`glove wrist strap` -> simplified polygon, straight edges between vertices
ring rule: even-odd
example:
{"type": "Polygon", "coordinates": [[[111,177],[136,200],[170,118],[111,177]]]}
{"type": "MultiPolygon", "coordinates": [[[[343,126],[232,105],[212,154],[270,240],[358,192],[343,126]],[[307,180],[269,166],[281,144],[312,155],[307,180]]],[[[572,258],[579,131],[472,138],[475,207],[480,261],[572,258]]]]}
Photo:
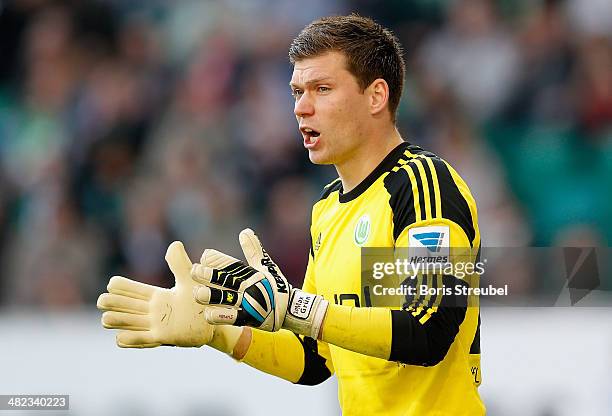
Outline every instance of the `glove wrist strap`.
{"type": "Polygon", "coordinates": [[[317,339],[327,309],[329,304],[322,296],[308,293],[298,289],[292,289],[286,315],[282,327],[295,333],[311,337],[317,339]]]}

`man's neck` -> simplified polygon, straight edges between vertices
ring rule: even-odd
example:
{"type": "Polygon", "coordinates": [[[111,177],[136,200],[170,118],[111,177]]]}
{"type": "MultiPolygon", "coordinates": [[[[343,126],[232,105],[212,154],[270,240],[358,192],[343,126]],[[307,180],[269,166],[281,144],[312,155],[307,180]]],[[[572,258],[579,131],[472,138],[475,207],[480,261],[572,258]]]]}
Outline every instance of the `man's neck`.
{"type": "Polygon", "coordinates": [[[364,146],[360,146],[356,153],[352,155],[345,162],[335,165],[337,171],[342,183],[344,193],[350,192],[353,189],[367,177],[381,162],[389,153],[403,141],[397,129],[395,127],[383,137],[381,137],[377,140],[371,140],[364,142],[364,146]]]}

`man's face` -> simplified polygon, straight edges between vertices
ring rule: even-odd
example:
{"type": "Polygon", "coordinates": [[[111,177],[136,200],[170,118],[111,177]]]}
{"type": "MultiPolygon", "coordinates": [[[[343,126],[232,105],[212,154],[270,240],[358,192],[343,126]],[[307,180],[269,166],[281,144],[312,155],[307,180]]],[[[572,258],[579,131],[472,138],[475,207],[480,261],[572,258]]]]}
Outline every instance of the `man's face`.
{"type": "Polygon", "coordinates": [[[362,92],[355,77],[348,71],[344,54],[337,52],[329,52],[322,55],[297,61],[294,66],[293,74],[290,84],[295,100],[294,110],[304,142],[304,146],[309,152],[310,161],[317,164],[340,164],[351,157],[358,149],[363,134],[362,123],[366,123],[369,117],[367,96],[362,92]]]}

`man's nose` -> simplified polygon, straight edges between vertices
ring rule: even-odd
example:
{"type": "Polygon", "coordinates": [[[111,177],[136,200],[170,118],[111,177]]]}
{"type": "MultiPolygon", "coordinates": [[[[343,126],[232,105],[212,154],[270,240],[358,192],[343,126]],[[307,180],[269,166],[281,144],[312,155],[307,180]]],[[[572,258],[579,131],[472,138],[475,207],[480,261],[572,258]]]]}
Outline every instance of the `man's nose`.
{"type": "Polygon", "coordinates": [[[307,92],[304,92],[295,102],[294,109],[294,113],[297,117],[301,117],[310,116],[314,114],[314,104],[311,98],[307,92]]]}

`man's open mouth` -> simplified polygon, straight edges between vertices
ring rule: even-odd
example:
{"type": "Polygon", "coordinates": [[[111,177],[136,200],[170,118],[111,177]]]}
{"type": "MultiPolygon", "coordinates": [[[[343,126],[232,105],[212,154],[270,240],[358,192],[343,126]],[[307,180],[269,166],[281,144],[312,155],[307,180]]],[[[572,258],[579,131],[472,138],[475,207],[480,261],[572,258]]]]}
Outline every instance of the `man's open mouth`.
{"type": "Polygon", "coordinates": [[[320,135],[320,132],[308,127],[301,127],[300,130],[304,136],[305,142],[310,143],[314,142],[320,135]]]}
{"type": "Polygon", "coordinates": [[[312,137],[319,137],[320,133],[317,131],[308,127],[301,127],[300,130],[305,136],[312,137]]]}

